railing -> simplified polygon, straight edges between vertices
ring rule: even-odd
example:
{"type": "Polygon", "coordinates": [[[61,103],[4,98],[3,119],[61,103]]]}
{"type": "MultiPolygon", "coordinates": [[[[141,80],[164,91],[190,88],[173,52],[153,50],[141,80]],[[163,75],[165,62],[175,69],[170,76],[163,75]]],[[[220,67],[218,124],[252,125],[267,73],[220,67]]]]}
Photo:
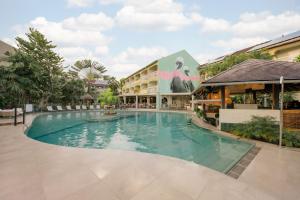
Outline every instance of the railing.
{"type": "Polygon", "coordinates": [[[153,79],[157,79],[157,71],[152,72],[148,73],[147,78],[149,79],[147,80],[153,79]]]}
{"type": "Polygon", "coordinates": [[[153,87],[148,87],[148,93],[153,94],[151,93],[156,93],[157,91],[157,86],[151,86],[153,87]]]}
{"type": "Polygon", "coordinates": [[[283,123],[285,128],[300,129],[300,110],[284,110],[283,115],[283,123]]]}

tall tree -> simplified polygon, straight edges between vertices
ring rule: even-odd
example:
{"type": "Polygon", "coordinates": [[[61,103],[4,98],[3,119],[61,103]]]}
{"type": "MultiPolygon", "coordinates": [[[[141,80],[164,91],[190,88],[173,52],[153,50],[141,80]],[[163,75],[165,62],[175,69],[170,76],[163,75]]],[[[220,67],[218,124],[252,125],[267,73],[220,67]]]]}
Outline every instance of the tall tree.
{"type": "Polygon", "coordinates": [[[88,86],[87,92],[90,93],[91,93],[91,87],[94,80],[103,76],[103,72],[104,73],[107,71],[103,65],[96,61],[93,61],[89,59],[84,59],[86,60],[80,60],[76,61],[74,65],[71,70],[71,73],[76,74],[82,77],[86,82],[87,88],[88,86]]]}
{"type": "Polygon", "coordinates": [[[29,28],[29,32],[25,34],[28,38],[24,39],[17,36],[16,40],[18,48],[13,52],[8,52],[6,60],[10,63],[7,72],[11,73],[11,78],[6,79],[6,83],[8,84],[7,92],[12,92],[22,98],[24,102],[32,101],[42,103],[48,103],[49,98],[53,98],[56,97],[58,91],[57,84],[59,79],[62,75],[62,67],[61,67],[63,59],[53,50],[56,46],[52,44],[52,42],[47,40],[44,35],[34,28],[29,28]],[[13,89],[9,89],[9,84],[14,85],[13,89]],[[18,86],[18,93],[16,89],[18,86]]]}
{"type": "Polygon", "coordinates": [[[119,93],[120,86],[120,82],[114,77],[113,76],[105,75],[104,78],[104,80],[106,80],[108,84],[109,89],[110,88],[114,95],[118,95],[119,93]]]}

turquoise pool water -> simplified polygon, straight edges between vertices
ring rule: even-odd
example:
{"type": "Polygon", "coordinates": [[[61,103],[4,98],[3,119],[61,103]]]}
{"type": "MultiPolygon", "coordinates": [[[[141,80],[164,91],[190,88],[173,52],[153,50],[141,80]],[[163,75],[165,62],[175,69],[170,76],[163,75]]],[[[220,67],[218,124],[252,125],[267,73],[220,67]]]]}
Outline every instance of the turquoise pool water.
{"type": "Polygon", "coordinates": [[[32,125],[27,131],[28,136],[39,141],[47,143],[65,146],[88,148],[111,149],[116,149],[137,151],[165,155],[179,158],[197,163],[222,172],[228,171],[253,145],[248,143],[215,134],[211,131],[187,123],[189,117],[185,114],[150,112],[131,112],[121,113],[122,117],[111,119],[105,119],[102,112],[68,112],[45,114],[38,117],[33,121],[32,125]]]}

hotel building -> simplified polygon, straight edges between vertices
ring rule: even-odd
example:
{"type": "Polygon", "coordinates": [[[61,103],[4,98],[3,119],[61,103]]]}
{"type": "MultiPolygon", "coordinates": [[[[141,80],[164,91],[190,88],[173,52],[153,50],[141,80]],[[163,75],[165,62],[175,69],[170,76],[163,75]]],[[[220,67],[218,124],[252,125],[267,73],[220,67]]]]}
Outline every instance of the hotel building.
{"type": "Polygon", "coordinates": [[[192,97],[191,94],[194,89],[198,87],[200,82],[197,68],[199,65],[193,57],[184,50],[178,52],[154,61],[141,69],[135,72],[126,78],[124,79],[124,83],[121,91],[120,98],[123,103],[129,107],[138,108],[175,109],[191,109],[190,101],[192,97]]]}

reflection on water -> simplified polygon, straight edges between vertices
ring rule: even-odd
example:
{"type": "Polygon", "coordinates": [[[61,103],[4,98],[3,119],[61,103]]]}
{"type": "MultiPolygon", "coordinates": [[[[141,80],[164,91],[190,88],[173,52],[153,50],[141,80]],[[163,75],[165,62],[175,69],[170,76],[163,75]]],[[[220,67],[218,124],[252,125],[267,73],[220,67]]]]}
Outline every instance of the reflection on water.
{"type": "Polygon", "coordinates": [[[252,146],[251,144],[220,136],[208,130],[199,128],[193,125],[187,125],[187,116],[184,114],[166,113],[146,112],[132,112],[131,115],[108,121],[94,121],[89,124],[89,119],[100,119],[104,117],[102,112],[85,111],[83,112],[53,113],[37,117],[32,126],[28,132],[28,136],[43,142],[67,146],[91,148],[98,148],[117,149],[137,151],[153,153],[171,156],[187,160],[210,167],[219,171],[225,172],[243,156],[252,146]]]}

